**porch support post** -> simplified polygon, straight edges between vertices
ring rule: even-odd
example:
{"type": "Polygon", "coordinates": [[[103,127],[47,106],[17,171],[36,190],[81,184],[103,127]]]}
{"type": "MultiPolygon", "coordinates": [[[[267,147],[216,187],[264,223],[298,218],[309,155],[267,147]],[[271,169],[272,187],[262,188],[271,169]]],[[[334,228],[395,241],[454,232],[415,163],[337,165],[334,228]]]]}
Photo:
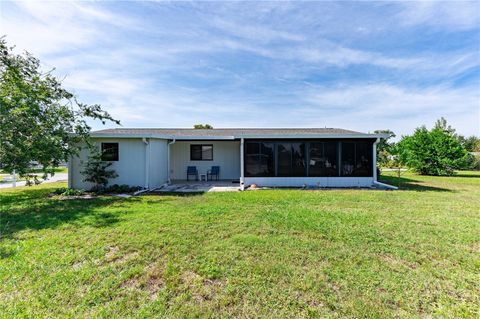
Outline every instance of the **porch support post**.
{"type": "Polygon", "coordinates": [[[242,192],[245,188],[244,177],[244,138],[241,138],[240,149],[240,170],[241,174],[240,179],[240,189],[242,192]]]}
{"type": "Polygon", "coordinates": [[[150,154],[151,156],[150,147],[150,139],[144,138],[143,137],[143,141],[145,145],[145,183],[144,187],[145,189],[149,189],[149,177],[150,159],[150,154]]]}
{"type": "Polygon", "coordinates": [[[372,164],[373,166],[373,178],[374,182],[377,182],[377,155],[376,148],[377,144],[380,140],[378,137],[375,142],[373,144],[372,164]]]}

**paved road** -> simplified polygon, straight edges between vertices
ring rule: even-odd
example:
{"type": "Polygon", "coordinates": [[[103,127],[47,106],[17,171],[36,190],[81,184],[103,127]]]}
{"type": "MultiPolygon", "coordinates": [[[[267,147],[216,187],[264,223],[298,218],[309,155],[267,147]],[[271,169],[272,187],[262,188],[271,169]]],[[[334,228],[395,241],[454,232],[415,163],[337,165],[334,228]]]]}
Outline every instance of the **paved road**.
{"type": "MultiPolygon", "coordinates": [[[[62,181],[67,181],[68,179],[68,173],[57,173],[53,176],[49,176],[48,179],[43,181],[42,183],[48,183],[62,181]]],[[[2,183],[4,182],[0,183],[0,188],[11,188],[13,187],[13,183],[7,182],[9,183],[2,183]]],[[[25,186],[26,182],[24,181],[20,181],[16,183],[16,186],[25,186]]]]}

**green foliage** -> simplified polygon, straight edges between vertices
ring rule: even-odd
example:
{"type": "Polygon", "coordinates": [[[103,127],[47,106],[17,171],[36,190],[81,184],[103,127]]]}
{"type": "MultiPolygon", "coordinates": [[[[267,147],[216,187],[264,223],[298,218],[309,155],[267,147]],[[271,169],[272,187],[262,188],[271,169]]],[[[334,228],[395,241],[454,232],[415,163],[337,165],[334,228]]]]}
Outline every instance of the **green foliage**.
{"type": "Polygon", "coordinates": [[[452,175],[455,169],[462,169],[468,166],[470,157],[468,153],[460,143],[456,135],[454,129],[447,125],[446,120],[442,118],[437,122],[432,130],[429,130],[424,126],[417,128],[412,136],[405,136],[398,144],[397,150],[400,158],[400,161],[418,173],[425,175],[452,175]]]}
{"type": "Polygon", "coordinates": [[[140,186],[131,186],[124,184],[121,185],[115,184],[112,185],[107,187],[102,191],[105,193],[117,193],[115,194],[122,193],[133,193],[142,189],[144,188],[140,186]]]}
{"type": "Polygon", "coordinates": [[[380,167],[391,167],[392,161],[393,150],[396,143],[388,141],[392,138],[396,137],[395,133],[390,130],[377,130],[373,133],[380,134],[385,134],[389,136],[385,139],[381,139],[379,143],[377,143],[377,162],[380,167]]]}
{"type": "Polygon", "coordinates": [[[0,38],[0,161],[2,169],[11,174],[14,170],[22,176],[31,177],[31,162],[38,162],[42,167],[45,178],[47,174],[53,175],[57,166],[63,161],[68,161],[70,155],[77,154],[79,142],[88,142],[90,128],[86,122],[88,118],[120,123],[114,119],[98,105],[88,105],[78,102],[74,95],[62,87],[61,81],[50,72],[43,73],[40,68],[40,61],[27,52],[21,55],[13,53],[12,48],[7,46],[5,39],[0,38]]]}
{"type": "Polygon", "coordinates": [[[213,126],[209,124],[195,124],[194,127],[194,129],[213,129],[213,126]]]}
{"type": "Polygon", "coordinates": [[[464,146],[467,151],[472,152],[480,152],[480,138],[473,135],[469,137],[465,137],[461,135],[459,135],[458,138],[460,143],[464,146]]]}
{"type": "Polygon", "coordinates": [[[95,184],[91,191],[98,192],[103,192],[109,180],[118,176],[114,169],[108,169],[114,164],[111,162],[103,161],[101,152],[95,147],[91,147],[89,153],[88,159],[81,174],[85,177],[83,181],[88,182],[95,184]]]}
{"type": "Polygon", "coordinates": [[[85,194],[85,190],[81,189],[74,189],[66,187],[60,187],[62,188],[57,188],[53,193],[53,194],[65,196],[80,196],[84,194],[85,194]]]}

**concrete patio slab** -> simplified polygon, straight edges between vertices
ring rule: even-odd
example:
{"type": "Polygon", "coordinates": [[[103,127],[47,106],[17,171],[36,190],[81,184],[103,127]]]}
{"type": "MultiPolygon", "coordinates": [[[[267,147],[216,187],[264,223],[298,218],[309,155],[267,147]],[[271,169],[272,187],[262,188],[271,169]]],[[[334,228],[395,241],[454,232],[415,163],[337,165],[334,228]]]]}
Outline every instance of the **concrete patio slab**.
{"type": "Polygon", "coordinates": [[[191,182],[189,181],[175,181],[170,184],[154,190],[152,193],[171,193],[169,192],[178,193],[193,193],[216,192],[231,192],[240,191],[240,183],[234,183],[231,181],[210,181],[206,182],[196,181],[191,182]]]}

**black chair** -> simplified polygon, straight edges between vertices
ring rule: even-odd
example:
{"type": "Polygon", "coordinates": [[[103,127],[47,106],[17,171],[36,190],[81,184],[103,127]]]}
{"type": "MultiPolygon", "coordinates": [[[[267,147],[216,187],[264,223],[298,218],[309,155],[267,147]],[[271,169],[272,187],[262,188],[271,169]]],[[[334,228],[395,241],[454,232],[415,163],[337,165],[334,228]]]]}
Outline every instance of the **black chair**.
{"type": "Polygon", "coordinates": [[[196,166],[188,166],[187,169],[187,181],[189,181],[189,176],[195,176],[195,181],[198,181],[198,172],[196,166]]]}
{"type": "Polygon", "coordinates": [[[207,180],[213,180],[213,177],[215,177],[215,180],[219,181],[219,175],[220,167],[218,166],[212,166],[210,170],[208,171],[207,172],[207,180]]]}

